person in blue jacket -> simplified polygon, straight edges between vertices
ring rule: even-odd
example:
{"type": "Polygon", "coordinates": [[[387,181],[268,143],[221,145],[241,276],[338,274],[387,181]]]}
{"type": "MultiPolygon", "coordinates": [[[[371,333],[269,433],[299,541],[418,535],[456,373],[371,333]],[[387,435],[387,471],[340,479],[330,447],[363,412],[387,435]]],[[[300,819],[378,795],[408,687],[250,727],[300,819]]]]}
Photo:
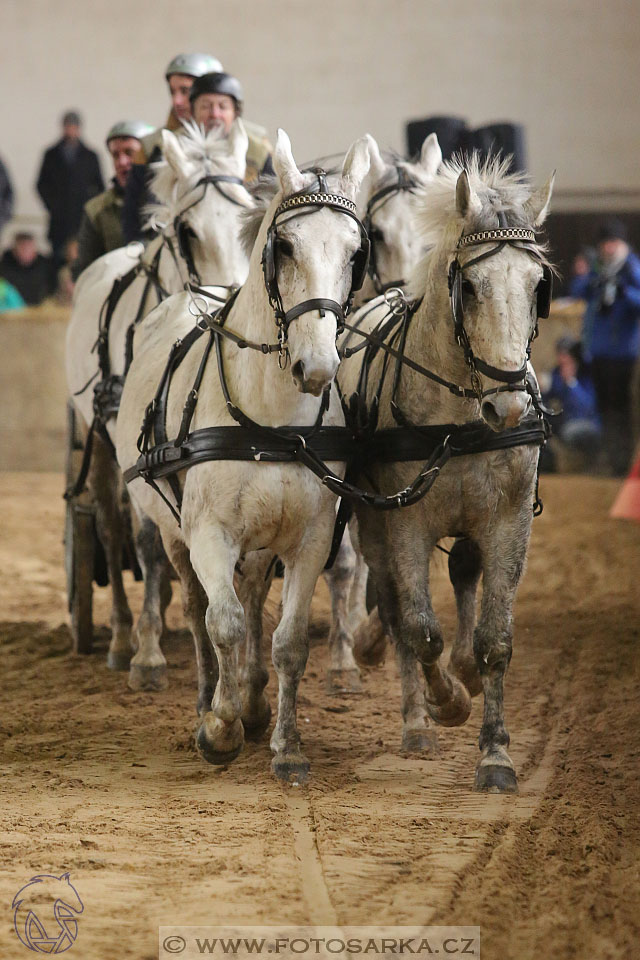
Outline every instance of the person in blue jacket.
{"type": "Polygon", "coordinates": [[[640,353],[640,259],[629,247],[625,225],[617,219],[609,219],[602,224],[597,239],[597,258],[591,270],[573,278],[570,295],[588,301],[583,326],[583,342],[585,358],[590,363],[598,410],[602,423],[604,445],[613,474],[620,477],[627,473],[632,455],[632,426],[631,391],[634,368],[640,353]]]}
{"type": "MultiPolygon", "coordinates": [[[[565,336],[556,342],[556,365],[551,373],[549,388],[543,392],[544,403],[557,411],[553,420],[553,432],[563,446],[582,455],[586,464],[591,465],[596,461],[601,444],[601,428],[593,383],[583,362],[581,344],[571,336],[565,336]]],[[[552,472],[556,467],[552,447],[546,447],[542,465],[543,470],[552,472]]]]}

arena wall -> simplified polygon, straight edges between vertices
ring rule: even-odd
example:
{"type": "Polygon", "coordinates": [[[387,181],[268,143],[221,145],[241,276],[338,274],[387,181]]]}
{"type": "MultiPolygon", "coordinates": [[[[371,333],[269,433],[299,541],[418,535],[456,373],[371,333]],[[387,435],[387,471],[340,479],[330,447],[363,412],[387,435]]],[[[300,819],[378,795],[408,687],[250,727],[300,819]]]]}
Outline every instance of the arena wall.
{"type": "Polygon", "coordinates": [[[506,119],[526,125],[532,173],[539,179],[558,168],[556,211],[562,202],[584,204],[584,197],[623,190],[625,208],[640,199],[640,166],[637,162],[637,91],[640,86],[640,17],[634,0],[492,0],[443,3],[432,0],[236,0],[154,0],[84,0],[3,0],[0,54],[4,78],[2,154],[17,187],[19,220],[42,229],[42,208],[33,188],[43,148],[57,138],[60,113],[77,106],[86,118],[86,140],[93,145],[101,144],[106,130],[116,119],[137,117],[161,124],[168,108],[162,69],[177,51],[202,50],[214,52],[245,84],[246,116],[266,126],[272,139],[279,125],[288,130],[299,160],[343,149],[356,136],[369,131],[384,145],[403,149],[405,121],[435,114],[464,115],[473,126],[506,119]]]}

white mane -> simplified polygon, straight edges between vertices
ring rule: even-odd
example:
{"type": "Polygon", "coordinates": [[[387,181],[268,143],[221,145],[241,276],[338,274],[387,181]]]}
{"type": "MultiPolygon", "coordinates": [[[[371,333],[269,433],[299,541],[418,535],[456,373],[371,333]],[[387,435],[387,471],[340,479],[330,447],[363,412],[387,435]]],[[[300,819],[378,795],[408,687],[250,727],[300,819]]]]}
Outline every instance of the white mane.
{"type": "MultiPolygon", "coordinates": [[[[468,233],[500,227],[498,212],[503,213],[508,227],[533,227],[525,207],[534,188],[528,175],[520,172],[509,173],[510,158],[495,157],[484,160],[475,152],[470,156],[456,156],[442,164],[437,175],[420,189],[415,217],[415,223],[425,246],[430,247],[429,251],[416,268],[410,284],[413,295],[421,296],[424,292],[429,261],[443,247],[453,251],[462,232],[468,233]],[[464,219],[458,211],[456,204],[456,187],[459,176],[466,169],[470,187],[482,204],[480,212],[464,219]]],[[[537,243],[530,246],[543,262],[547,263],[545,243],[537,243]]]]}
{"type": "MultiPolygon", "coordinates": [[[[183,129],[176,132],[188,161],[197,165],[187,178],[186,185],[181,183],[181,197],[185,196],[193,190],[201,177],[220,171],[220,161],[229,157],[229,141],[221,127],[214,127],[208,134],[192,120],[182,121],[183,129]]],[[[165,158],[150,165],[153,175],[151,189],[157,201],[147,205],[144,211],[148,218],[147,226],[170,221],[180,210],[178,203],[181,198],[177,196],[177,181],[176,174],[165,158]]]]}

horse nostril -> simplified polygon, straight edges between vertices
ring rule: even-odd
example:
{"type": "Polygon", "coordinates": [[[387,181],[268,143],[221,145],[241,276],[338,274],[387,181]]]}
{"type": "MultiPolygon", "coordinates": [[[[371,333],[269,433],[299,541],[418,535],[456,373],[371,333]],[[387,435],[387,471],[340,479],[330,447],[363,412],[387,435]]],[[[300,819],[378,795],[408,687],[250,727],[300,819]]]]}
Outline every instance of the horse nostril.
{"type": "Polygon", "coordinates": [[[292,376],[301,383],[304,382],[304,364],[300,359],[292,366],[292,376]]]}
{"type": "Polygon", "coordinates": [[[494,405],[491,401],[484,401],[481,408],[482,416],[489,425],[495,427],[502,421],[494,405]]]}

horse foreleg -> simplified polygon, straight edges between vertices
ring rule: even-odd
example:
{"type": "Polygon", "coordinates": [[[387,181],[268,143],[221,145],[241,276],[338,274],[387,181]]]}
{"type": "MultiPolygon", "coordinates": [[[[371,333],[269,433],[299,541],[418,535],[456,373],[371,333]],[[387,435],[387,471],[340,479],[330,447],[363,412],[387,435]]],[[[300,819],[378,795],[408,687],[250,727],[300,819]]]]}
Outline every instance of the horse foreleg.
{"type": "Polygon", "coordinates": [[[263,623],[263,609],[273,577],[273,553],[267,550],[248,553],[241,564],[241,572],[237,574],[237,592],[244,609],[246,625],[245,658],[240,673],[242,708],[242,720],[246,736],[251,739],[258,739],[264,732],[270,723],[271,709],[265,690],[269,676],[264,661],[262,647],[263,623]]]}
{"type": "Polygon", "coordinates": [[[309,762],[300,749],[300,736],[297,728],[296,711],[298,686],[306,665],[309,650],[308,633],[309,610],[316,582],[329,549],[330,530],[327,530],[326,552],[318,551],[313,555],[308,544],[302,543],[296,557],[291,562],[286,558],[285,577],[283,591],[283,612],[281,621],[273,635],[272,648],[272,658],[279,682],[277,721],[271,739],[271,748],[273,753],[272,770],[281,779],[287,782],[305,782],[308,778],[309,762]]]}
{"type": "Polygon", "coordinates": [[[111,628],[112,632],[107,661],[109,668],[116,670],[127,670],[133,653],[132,632],[133,619],[124,588],[122,572],[122,558],[125,535],[125,526],[120,497],[121,474],[118,465],[111,450],[96,431],[93,440],[93,449],[88,480],[95,502],[98,533],[105,552],[112,595],[111,628]]]}
{"type": "Polygon", "coordinates": [[[438,742],[436,732],[430,727],[425,704],[424,680],[419,674],[415,657],[407,645],[400,640],[396,645],[396,655],[401,679],[403,728],[402,733],[402,751],[412,753],[427,753],[434,754],[438,752],[438,742]]]}
{"type": "Polygon", "coordinates": [[[473,540],[461,539],[455,542],[450,552],[448,564],[450,577],[454,590],[457,609],[457,630],[456,637],[452,646],[448,669],[463,682],[472,698],[482,692],[482,683],[473,652],[473,638],[476,619],[476,592],[482,569],[482,559],[479,547],[473,540]]]}
{"type": "Polygon", "coordinates": [[[241,750],[244,742],[244,732],[241,718],[242,706],[238,680],[238,653],[245,634],[245,623],[243,609],[234,589],[233,579],[235,565],[239,556],[239,549],[227,539],[220,528],[200,523],[191,538],[190,553],[191,563],[206,594],[208,603],[205,618],[206,629],[218,660],[219,676],[209,711],[204,715],[196,737],[196,744],[205,759],[210,763],[221,764],[232,761],[241,750]]]}
{"type": "Polygon", "coordinates": [[[332,620],[329,638],[329,652],[330,662],[327,677],[327,689],[330,694],[359,692],[362,688],[360,673],[353,654],[353,639],[349,625],[349,602],[356,566],[356,555],[346,531],[332,567],[324,573],[330,594],[332,607],[332,620]]]}
{"type": "Polygon", "coordinates": [[[198,688],[197,713],[202,717],[211,709],[211,705],[218,679],[218,664],[205,625],[205,618],[207,606],[207,597],[191,565],[188,550],[182,541],[174,541],[168,544],[168,555],[180,578],[182,594],[184,616],[193,636],[196,657],[198,688]]]}
{"type": "Polygon", "coordinates": [[[160,642],[163,630],[164,594],[168,577],[168,562],[157,527],[147,516],[136,516],[134,523],[136,550],[143,574],[144,586],[143,608],[136,627],[136,633],[138,645],[135,655],[131,660],[128,684],[132,690],[162,690],[168,685],[166,660],[160,647],[160,642]]]}
{"type": "Polygon", "coordinates": [[[524,567],[530,528],[530,509],[527,503],[527,513],[515,521],[494,522],[491,531],[491,539],[480,544],[483,558],[483,592],[480,619],[474,634],[473,646],[477,667],[482,680],[484,695],[484,710],[479,742],[481,756],[476,769],[475,784],[476,790],[496,792],[517,792],[517,780],[514,767],[507,751],[509,736],[504,723],[503,683],[512,652],[512,612],[515,592],[524,567]]]}

